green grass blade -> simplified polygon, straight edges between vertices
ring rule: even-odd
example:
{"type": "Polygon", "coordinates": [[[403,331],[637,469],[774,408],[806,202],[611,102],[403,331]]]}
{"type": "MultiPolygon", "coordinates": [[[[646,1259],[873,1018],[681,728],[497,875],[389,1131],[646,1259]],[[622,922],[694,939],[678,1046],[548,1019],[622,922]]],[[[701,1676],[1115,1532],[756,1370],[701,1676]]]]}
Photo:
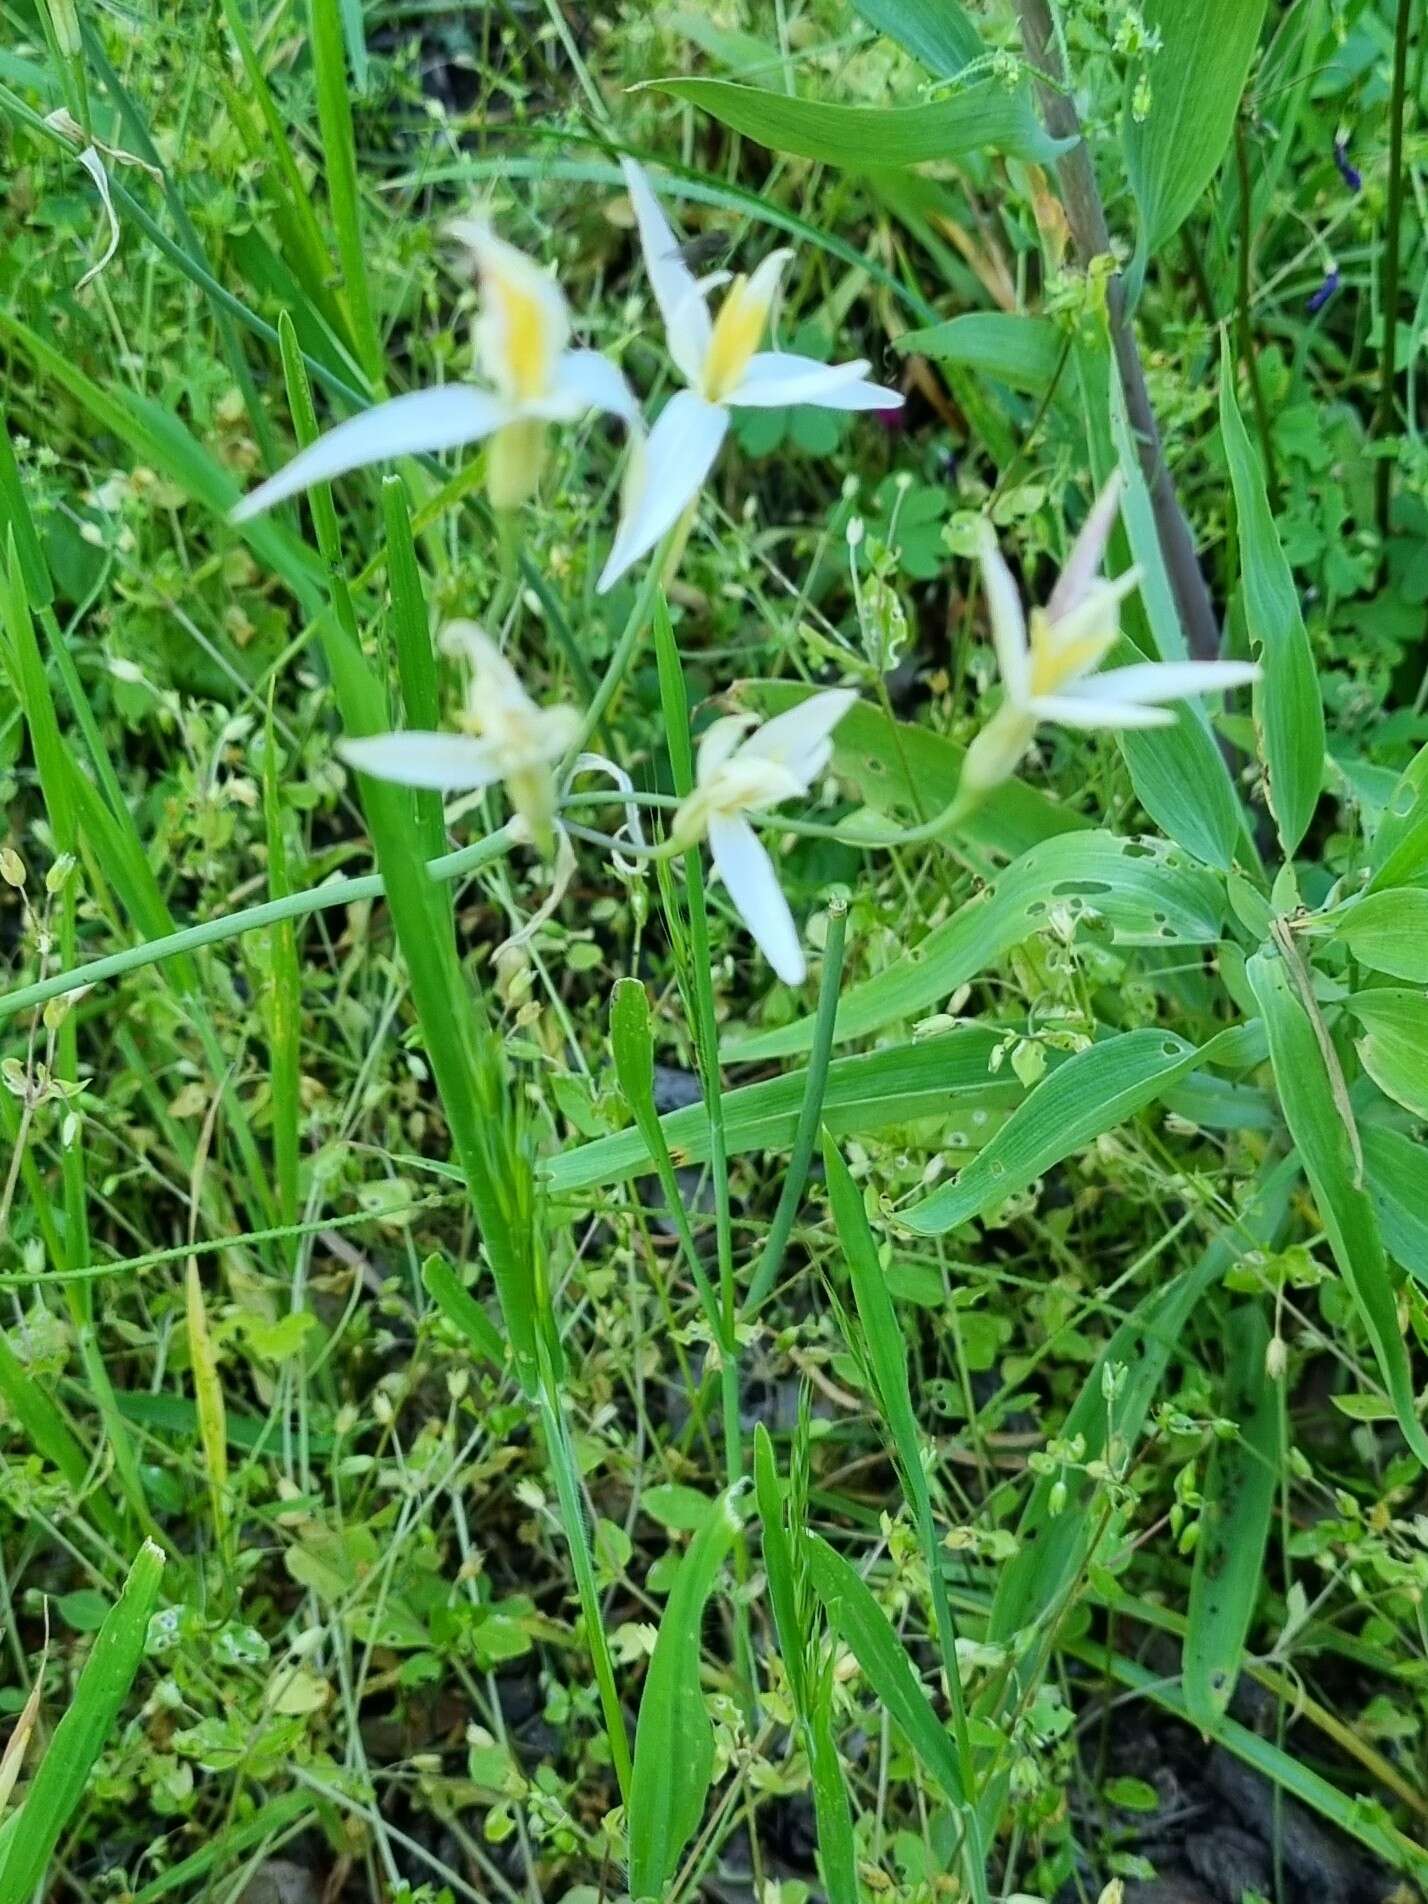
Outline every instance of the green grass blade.
{"type": "Polygon", "coordinates": [[[1334,1258],[1370,1340],[1385,1387],[1404,1437],[1419,1460],[1428,1466],[1428,1436],[1419,1418],[1411,1366],[1399,1319],[1395,1292],[1373,1203],[1363,1184],[1362,1158],[1354,1153],[1357,1140],[1349,1111],[1329,1074],[1320,1041],[1293,983],[1282,951],[1265,947],[1249,960],[1248,977],[1265,1021],[1276,1084],[1288,1127],[1303,1163],[1334,1258]]]}
{"type": "Polygon", "coordinates": [[[359,358],[375,390],[379,392],[384,382],[384,359],[367,277],[367,252],[363,234],[360,193],[339,0],[309,0],[309,32],[327,185],[347,305],[359,358]]]}
{"type": "Polygon", "coordinates": [[[741,1528],[734,1490],[720,1496],[681,1561],[661,1621],[640,1704],[628,1813],[629,1887],[633,1900],[665,1899],[683,1849],[700,1824],[712,1776],[714,1756],[713,1730],[699,1681],[703,1614],[721,1567],[741,1528]]]}
{"type": "Polygon", "coordinates": [[[101,1625],[69,1706],[55,1730],[12,1827],[0,1881],[0,1904],[28,1904],[42,1883],[55,1847],[82,1797],[94,1767],[111,1734],[143,1658],[149,1622],[156,1604],[164,1563],[163,1553],[154,1543],[146,1542],[133,1563],[120,1595],[101,1625]]]}
{"type": "Polygon", "coordinates": [[[906,1653],[871,1591],[853,1568],[820,1536],[809,1534],[807,1545],[812,1583],[832,1625],[857,1658],[870,1686],[935,1781],[961,1814],[965,1814],[970,1796],[964,1787],[957,1752],[916,1677],[906,1653]]]}
{"type": "MultiPolygon", "coordinates": [[[[382,497],[388,556],[388,575],[391,593],[391,624],[404,726],[435,731],[441,725],[437,667],[431,639],[428,609],[417,560],[405,485],[400,475],[391,474],[382,479],[382,497]]],[[[441,854],[446,840],[441,798],[436,792],[417,792],[415,804],[427,858],[441,854]]]]}
{"type": "Polygon", "coordinates": [[[1301,843],[1319,798],[1324,773],[1325,727],[1319,679],[1299,603],[1299,597],[1268,501],[1264,475],[1236,403],[1230,347],[1226,339],[1221,359],[1220,422],[1236,505],[1245,618],[1252,652],[1264,671],[1253,691],[1254,720],[1263,750],[1270,805],[1286,857],[1292,855],[1301,843]]]}
{"type": "Polygon", "coordinates": [[[1262,1570],[1282,1464],[1279,1395],[1265,1365],[1270,1333],[1260,1310],[1246,1305],[1231,1313],[1226,1325],[1230,1347],[1222,1414],[1240,1424],[1239,1438],[1215,1443],[1205,1481],[1198,1542],[1194,1556],[1184,1657],[1184,1684],[1187,1709],[1202,1731],[1208,1732],[1227,1710],[1239,1676],[1246,1639],[1262,1585],[1262,1570]]]}
{"type": "Polygon", "coordinates": [[[954,1181],[900,1214],[899,1221],[918,1234],[941,1234],[983,1214],[1077,1150],[1134,1115],[1214,1057],[1217,1039],[1197,1048],[1170,1032],[1147,1027],[1114,1035],[1079,1052],[1049,1072],[1007,1122],[954,1181]]]}

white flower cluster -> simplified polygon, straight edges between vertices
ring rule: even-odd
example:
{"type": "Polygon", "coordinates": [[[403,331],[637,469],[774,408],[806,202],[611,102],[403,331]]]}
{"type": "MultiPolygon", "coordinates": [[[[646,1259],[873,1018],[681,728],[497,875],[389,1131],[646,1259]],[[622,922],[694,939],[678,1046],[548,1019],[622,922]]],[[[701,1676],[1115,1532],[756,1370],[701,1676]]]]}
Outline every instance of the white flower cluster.
{"type": "MultiPolygon", "coordinates": [[[[663,318],[670,357],[687,385],[667,402],[649,431],[622,371],[599,352],[571,347],[569,306],[552,276],[477,220],[453,228],[474,257],[484,299],[473,342],[484,385],[448,385],[396,397],[331,430],[243,500],[232,516],[242,522],[312,485],[376,461],[489,440],[487,482],[493,507],[512,510],[531,498],[540,477],[548,428],[596,408],[619,417],[631,434],[631,458],[619,525],[598,585],[603,592],[667,537],[692,509],[728,431],[730,408],[808,404],[845,411],[898,408],[903,397],[868,380],[866,359],[828,365],[797,354],[760,349],[788,252],[774,252],[749,275],[695,278],[642,170],[627,160],[623,166],[654,296],[663,318]]],[[[1003,688],[1003,702],[968,749],[957,813],[1012,775],[1042,720],[1089,728],[1149,726],[1175,718],[1161,703],[1248,682],[1258,671],[1242,663],[1144,664],[1095,673],[1118,637],[1119,602],[1138,582],[1135,569],[1109,582],[1099,573],[1120,500],[1114,480],[1099,496],[1047,606],[1027,613],[988,523],[979,554],[1003,688]]],[[[686,850],[705,837],[729,897],[778,976],[795,985],[805,978],[805,960],[789,906],[750,819],[808,791],[831,759],[833,730],[857,698],[850,690],[824,690],[762,725],[737,715],[716,721],[700,741],[694,789],[674,812],[668,850],[686,850]]],[[[557,818],[559,770],[577,746],[582,724],[574,708],[538,708],[495,643],[470,622],[447,630],[447,645],[469,664],[469,687],[456,733],[405,731],[344,742],[343,755],[358,771],[414,787],[458,794],[501,782],[533,839],[548,851],[557,818]]]]}

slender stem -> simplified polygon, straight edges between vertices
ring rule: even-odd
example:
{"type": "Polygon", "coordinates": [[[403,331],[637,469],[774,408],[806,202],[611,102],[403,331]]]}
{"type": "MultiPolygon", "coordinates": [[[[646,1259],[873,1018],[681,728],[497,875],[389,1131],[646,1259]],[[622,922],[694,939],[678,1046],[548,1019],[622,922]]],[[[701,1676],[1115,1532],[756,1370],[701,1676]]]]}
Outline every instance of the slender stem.
{"type": "Polygon", "coordinates": [[[1250,314],[1251,294],[1251,256],[1253,237],[1252,195],[1253,189],[1249,163],[1248,145],[1242,120],[1237,120],[1235,130],[1235,150],[1239,197],[1237,297],[1237,333],[1240,353],[1249,384],[1266,471],[1267,493],[1271,509],[1277,514],[1281,506],[1281,492],[1268,407],[1255,348],[1250,314]]]}
{"type": "Polygon", "coordinates": [[[742,1313],[749,1316],[765,1300],[777,1279],[803,1192],[820,1122],[828,1072],[843,967],[848,902],[839,895],[828,906],[828,926],[816,1019],[803,1100],[780,1196],[764,1247],[745,1296],[742,1313]]]}
{"type": "MultiPolygon", "coordinates": [[[[319,911],[381,897],[386,890],[381,874],[376,873],[329,882],[182,929],[61,972],[0,997],[0,1021],[57,996],[72,993],[176,956],[319,911]]],[[[512,822],[460,849],[424,863],[427,876],[437,883],[454,880],[512,849],[521,834],[512,822]]]]}
{"type": "Polygon", "coordinates": [[[1397,366],[1397,315],[1400,291],[1401,227],[1405,174],[1403,153],[1409,32],[1415,0],[1398,0],[1390,113],[1389,179],[1380,303],[1383,331],[1378,402],[1372,432],[1382,451],[1376,470],[1376,518],[1380,535],[1386,537],[1390,526],[1393,461],[1383,450],[1383,440],[1392,433],[1395,413],[1394,390],[1397,366]]]}
{"type": "MultiPolygon", "coordinates": [[[[1107,286],[1110,337],[1123,388],[1129,425],[1137,442],[1163,554],[1191,655],[1198,659],[1215,658],[1220,648],[1220,626],[1197,556],[1193,534],[1171,481],[1127,306],[1125,283],[1117,274],[1107,286]]],[[[1057,176],[1070,230],[1083,268],[1111,252],[1111,241],[1090,152],[1073,102],[1048,0],[1015,0],[1028,63],[1043,77],[1037,86],[1048,132],[1075,142],[1056,163],[1057,176]]]]}
{"type": "Polygon", "coordinates": [[[543,1369],[539,1407],[549,1467],[555,1482],[563,1530],[572,1563],[608,1739],[622,1802],[628,1802],[632,1765],[624,1716],[619,1697],[591,1558],[590,1537],[581,1499],[576,1466],[562,1409],[559,1385],[551,1369],[543,1369]]]}
{"type": "Polygon", "coordinates": [[[662,541],[651,558],[622,633],[588,708],[578,736],[566,758],[571,761],[586,748],[601,724],[626,674],[641,637],[650,620],[676,529],[662,541]]]}

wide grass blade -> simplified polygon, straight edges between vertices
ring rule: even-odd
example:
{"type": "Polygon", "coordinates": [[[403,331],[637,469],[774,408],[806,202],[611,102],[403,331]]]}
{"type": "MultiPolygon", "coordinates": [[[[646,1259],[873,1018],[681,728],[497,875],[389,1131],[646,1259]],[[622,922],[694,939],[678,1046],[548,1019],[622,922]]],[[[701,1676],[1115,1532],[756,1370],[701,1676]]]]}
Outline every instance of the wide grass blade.
{"type": "Polygon", "coordinates": [[[1404,1437],[1420,1461],[1428,1466],[1428,1436],[1419,1417],[1411,1366],[1400,1323],[1394,1287],[1373,1202],[1364,1185],[1363,1161],[1346,1096],[1327,1068],[1324,1049],[1293,981],[1284,951],[1264,947],[1249,960],[1248,977],[1266,1024],[1275,1079],[1286,1121],[1307,1174],[1333,1255],[1372,1345],[1379,1370],[1404,1437]]]}
{"type": "Polygon", "coordinates": [[[1262,664],[1262,677],[1253,690],[1254,717],[1267,772],[1269,801],[1285,855],[1293,855],[1305,835],[1322,787],[1325,750],[1325,726],[1319,679],[1299,603],[1299,597],[1269,503],[1263,471],[1242,419],[1235,396],[1231,355],[1226,341],[1221,365],[1220,422],[1236,507],[1244,610],[1252,655],[1262,664]]]}
{"type": "Polygon", "coordinates": [[[712,1776],[714,1756],[713,1730],[699,1681],[703,1614],[722,1565],[742,1526],[735,1489],[720,1496],[680,1563],[661,1621],[640,1705],[628,1809],[629,1890],[636,1903],[667,1897],[682,1851],[700,1824],[712,1776]]]}
{"type": "Polygon", "coordinates": [[[1193,1566],[1184,1657],[1185,1703],[1194,1722],[1207,1733],[1227,1710],[1239,1676],[1246,1637],[1261,1591],[1263,1563],[1282,1466],[1279,1395],[1266,1363],[1269,1333],[1260,1309],[1246,1306],[1232,1312],[1225,1325],[1231,1350],[1222,1413],[1240,1425],[1236,1439],[1216,1441],[1206,1477],[1193,1566]]]}
{"type": "Polygon", "coordinates": [[[102,1622],[68,1708],[56,1728],[12,1827],[0,1877],[0,1904],[29,1904],[45,1877],[52,1853],[83,1795],[100,1754],[108,1742],[122,1706],[142,1662],[150,1617],[154,1611],[164,1566],[164,1554],[153,1542],[145,1542],[132,1566],[119,1597],[102,1622]]]}

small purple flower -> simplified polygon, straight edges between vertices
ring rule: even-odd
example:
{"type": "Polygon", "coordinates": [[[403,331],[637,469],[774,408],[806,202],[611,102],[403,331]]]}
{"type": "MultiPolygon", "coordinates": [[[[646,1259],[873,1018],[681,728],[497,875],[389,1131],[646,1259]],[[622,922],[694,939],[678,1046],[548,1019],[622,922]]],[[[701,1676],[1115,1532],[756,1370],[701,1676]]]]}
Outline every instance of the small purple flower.
{"type": "Polygon", "coordinates": [[[1316,291],[1306,301],[1305,309],[1308,314],[1315,314],[1320,311],[1339,290],[1341,282],[1340,272],[1336,266],[1331,268],[1316,291]]]}
{"type": "Polygon", "coordinates": [[[1347,137],[1341,135],[1335,139],[1333,150],[1334,162],[1341,177],[1351,192],[1358,193],[1362,188],[1362,175],[1350,161],[1347,152],[1348,143],[1347,137]]]}

